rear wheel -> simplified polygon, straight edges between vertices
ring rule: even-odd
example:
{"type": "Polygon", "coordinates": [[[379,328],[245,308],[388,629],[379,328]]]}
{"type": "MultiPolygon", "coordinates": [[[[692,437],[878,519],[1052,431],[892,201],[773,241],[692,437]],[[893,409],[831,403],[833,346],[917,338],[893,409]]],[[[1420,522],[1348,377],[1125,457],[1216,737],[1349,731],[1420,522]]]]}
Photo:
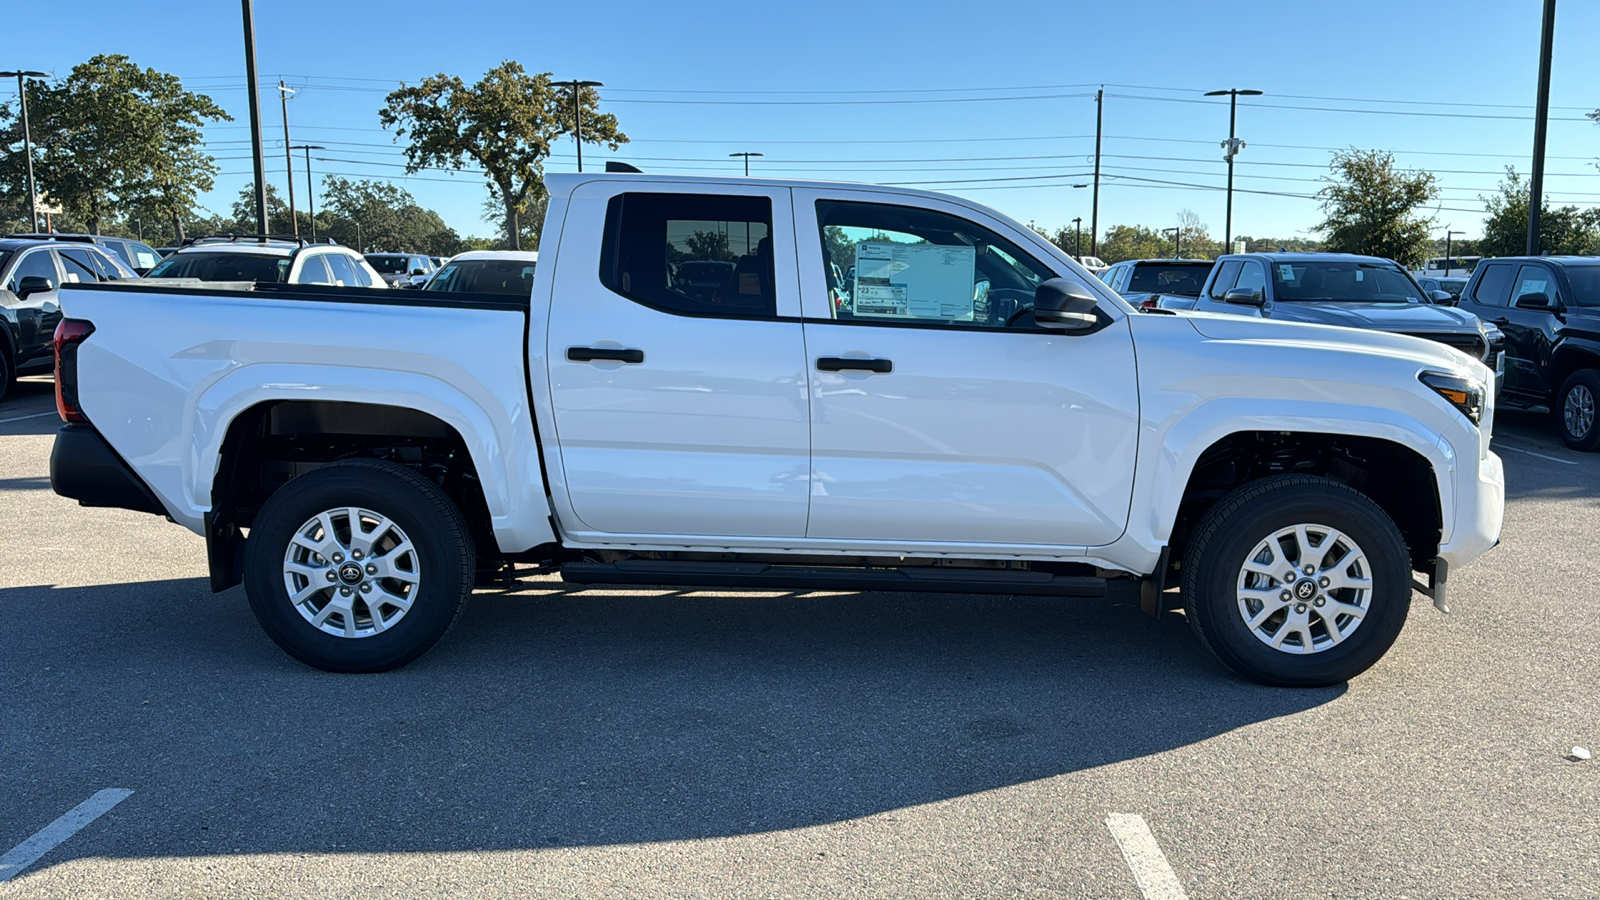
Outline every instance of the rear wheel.
{"type": "Polygon", "coordinates": [[[3,400],[9,389],[13,380],[13,373],[11,368],[10,361],[3,349],[0,349],[0,400],[3,400]]]}
{"type": "Polygon", "coordinates": [[[1558,430],[1564,442],[1572,449],[1588,452],[1600,449],[1600,426],[1596,414],[1597,402],[1600,398],[1600,370],[1586,369],[1574,373],[1566,380],[1556,397],[1551,410],[1558,430]]]}
{"type": "Polygon", "coordinates": [[[351,460],[331,464],[294,479],[269,498],[251,529],[247,546],[245,581],[250,604],[264,631],[289,654],[311,666],[334,672],[379,672],[403,666],[429,650],[453,624],[472,588],[475,556],[470,530],[454,502],[438,487],[409,468],[374,460],[351,460]]]}
{"type": "Polygon", "coordinates": [[[1341,683],[1365,671],[1387,652],[1404,624],[1411,598],[1411,567],[1404,539],[1390,518],[1366,496],[1339,482],[1312,476],[1276,476],[1245,485],[1222,500],[1202,518],[1183,560],[1183,588],[1189,621],[1202,641],[1229,669],[1263,684],[1312,687],[1341,683]]]}

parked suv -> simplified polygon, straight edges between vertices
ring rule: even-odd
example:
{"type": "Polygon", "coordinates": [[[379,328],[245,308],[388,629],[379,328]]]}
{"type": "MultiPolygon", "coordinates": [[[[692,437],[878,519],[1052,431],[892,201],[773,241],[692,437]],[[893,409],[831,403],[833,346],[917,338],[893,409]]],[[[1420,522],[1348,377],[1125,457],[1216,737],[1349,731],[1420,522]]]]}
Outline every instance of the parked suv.
{"type": "Polygon", "coordinates": [[[1340,253],[1282,253],[1229,255],[1221,256],[1193,308],[1198,311],[1229,313],[1279,320],[1342,326],[1409,335],[1444,343],[1499,371],[1500,338],[1469,311],[1441,304],[1445,296],[1426,296],[1408,272],[1389,259],[1340,253]]]}
{"type": "Polygon", "coordinates": [[[117,257],[120,262],[134,273],[143,275],[159,262],[163,254],[144,242],[136,239],[100,235],[49,233],[26,233],[6,236],[15,238],[90,243],[98,245],[117,257]]]}
{"type": "Polygon", "coordinates": [[[311,243],[301,239],[250,235],[220,235],[196,239],[162,261],[148,273],[148,278],[198,282],[317,284],[353,287],[384,287],[385,283],[380,275],[355,251],[332,242],[311,243]]]}
{"type": "Polygon", "coordinates": [[[97,245],[40,239],[7,237],[0,240],[0,397],[3,397],[16,375],[50,371],[52,363],[52,336],[62,316],[56,289],[64,283],[109,281],[137,278],[134,273],[97,245]]]}
{"type": "Polygon", "coordinates": [[[1143,308],[1155,308],[1165,299],[1168,308],[1192,308],[1214,264],[1207,260],[1185,259],[1146,259],[1117,262],[1101,275],[1102,280],[1131,304],[1143,308]]]}
{"type": "Polygon", "coordinates": [[[1600,449],[1600,430],[1596,421],[1596,403],[1600,396],[1600,259],[1589,257],[1490,258],[1479,264],[1461,297],[1460,307],[1499,327],[1506,337],[1506,373],[1503,391],[1507,403],[1525,406],[1547,404],[1563,441],[1575,450],[1590,451],[1600,449]]]}
{"type": "Polygon", "coordinates": [[[364,258],[382,278],[385,283],[392,287],[409,288],[424,286],[436,269],[430,257],[418,254],[396,253],[368,253],[364,258]]]}

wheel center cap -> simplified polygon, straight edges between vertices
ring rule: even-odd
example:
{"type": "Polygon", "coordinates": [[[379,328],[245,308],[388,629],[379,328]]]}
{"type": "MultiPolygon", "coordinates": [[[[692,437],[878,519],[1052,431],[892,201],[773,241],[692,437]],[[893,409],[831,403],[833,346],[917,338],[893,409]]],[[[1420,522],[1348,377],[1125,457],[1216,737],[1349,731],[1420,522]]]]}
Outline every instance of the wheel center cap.
{"type": "Polygon", "coordinates": [[[363,571],[361,567],[353,562],[347,562],[338,568],[338,575],[341,581],[347,585],[355,585],[360,583],[363,579],[363,571]]]}
{"type": "Polygon", "coordinates": [[[1302,600],[1308,600],[1313,598],[1317,592],[1317,583],[1310,579],[1302,579],[1295,584],[1293,590],[1297,599],[1302,600]]]}

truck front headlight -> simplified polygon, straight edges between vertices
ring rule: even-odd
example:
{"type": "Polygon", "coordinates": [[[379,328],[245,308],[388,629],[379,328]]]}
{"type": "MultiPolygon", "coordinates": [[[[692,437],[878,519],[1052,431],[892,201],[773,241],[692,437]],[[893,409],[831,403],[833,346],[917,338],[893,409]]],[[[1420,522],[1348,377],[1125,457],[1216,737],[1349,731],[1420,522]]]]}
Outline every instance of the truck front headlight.
{"type": "Polygon", "coordinates": [[[1431,371],[1423,371],[1418,379],[1445,399],[1476,425],[1481,423],[1484,410],[1484,389],[1482,385],[1457,375],[1431,371]]]}

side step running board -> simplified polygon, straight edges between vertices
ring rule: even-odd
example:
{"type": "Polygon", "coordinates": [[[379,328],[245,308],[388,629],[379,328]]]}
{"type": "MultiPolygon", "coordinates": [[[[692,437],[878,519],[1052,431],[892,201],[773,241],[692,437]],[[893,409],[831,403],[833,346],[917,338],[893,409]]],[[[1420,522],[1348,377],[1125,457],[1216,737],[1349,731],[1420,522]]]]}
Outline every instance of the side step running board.
{"type": "Polygon", "coordinates": [[[763,563],[684,562],[668,560],[626,560],[612,563],[586,561],[563,564],[559,571],[564,582],[583,584],[620,584],[879,591],[903,591],[1104,597],[1105,578],[1061,575],[1034,571],[921,566],[870,569],[844,567],[775,565],[763,563]]]}

